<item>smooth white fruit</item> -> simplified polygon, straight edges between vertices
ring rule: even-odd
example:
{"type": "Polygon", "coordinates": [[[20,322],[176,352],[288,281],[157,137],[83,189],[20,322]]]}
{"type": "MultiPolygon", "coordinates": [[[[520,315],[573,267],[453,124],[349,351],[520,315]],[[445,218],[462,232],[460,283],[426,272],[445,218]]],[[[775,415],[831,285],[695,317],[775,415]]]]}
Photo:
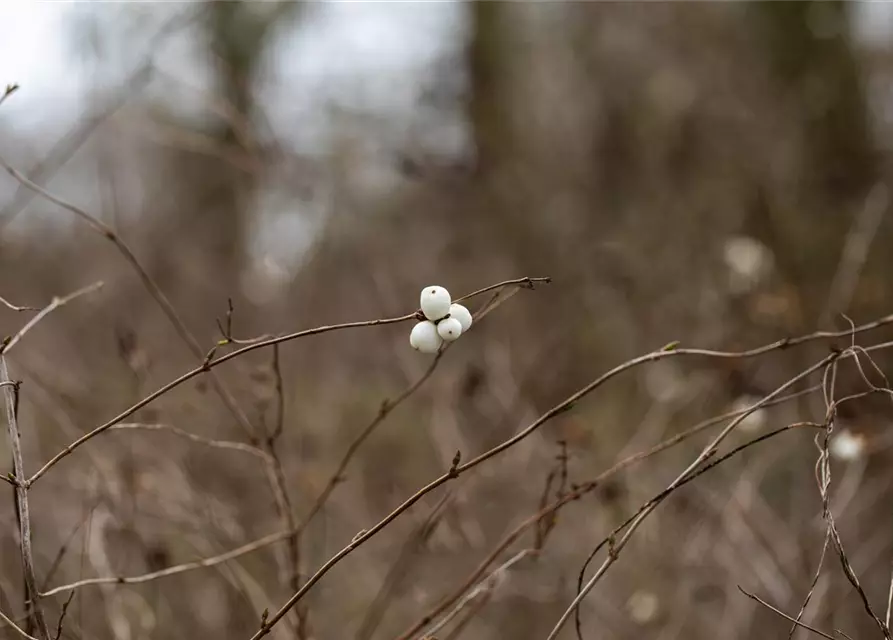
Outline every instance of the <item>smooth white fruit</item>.
{"type": "Polygon", "coordinates": [[[462,332],[466,332],[472,324],[473,318],[469,310],[465,306],[455,303],[450,306],[449,311],[450,317],[458,320],[461,324],[462,332]]]}
{"type": "Polygon", "coordinates": [[[427,320],[417,323],[413,328],[410,335],[410,343],[413,348],[423,353],[436,353],[440,347],[443,341],[438,332],[437,326],[432,322],[427,320]]]}
{"type": "Polygon", "coordinates": [[[428,286],[423,289],[420,296],[420,306],[425,317],[432,321],[436,321],[446,316],[449,312],[451,301],[450,293],[445,288],[438,286],[428,286]]]}
{"type": "Polygon", "coordinates": [[[449,342],[457,339],[462,333],[462,325],[458,319],[450,317],[440,321],[437,325],[437,332],[442,339],[449,342]]]}

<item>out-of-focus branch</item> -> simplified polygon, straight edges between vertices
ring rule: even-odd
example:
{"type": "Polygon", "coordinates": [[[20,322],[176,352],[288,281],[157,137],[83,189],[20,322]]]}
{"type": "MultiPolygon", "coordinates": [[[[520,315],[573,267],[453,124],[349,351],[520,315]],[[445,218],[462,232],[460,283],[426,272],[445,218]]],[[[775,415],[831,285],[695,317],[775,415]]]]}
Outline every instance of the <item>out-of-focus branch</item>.
{"type": "MultiPolygon", "coordinates": [[[[97,128],[130,102],[150,80],[153,74],[153,58],[165,40],[193,22],[198,14],[191,8],[167,20],[147,42],[142,60],[136,65],[126,81],[106,103],[80,122],[60,140],[56,143],[47,155],[29,173],[29,179],[36,183],[46,182],[52,178],[90,138],[97,128]]],[[[22,185],[14,195],[13,199],[0,212],[0,233],[27,207],[38,192],[22,185]]],[[[18,89],[18,85],[9,85],[0,103],[18,89]]]]}

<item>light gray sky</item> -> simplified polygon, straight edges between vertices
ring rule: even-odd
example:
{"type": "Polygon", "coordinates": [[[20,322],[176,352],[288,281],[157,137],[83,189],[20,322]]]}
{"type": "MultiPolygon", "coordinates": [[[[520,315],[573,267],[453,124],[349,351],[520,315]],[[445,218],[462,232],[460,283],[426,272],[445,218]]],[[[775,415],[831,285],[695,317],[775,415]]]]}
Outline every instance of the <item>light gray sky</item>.
{"type": "MultiPolygon", "coordinates": [[[[393,108],[395,100],[406,105],[414,99],[417,85],[407,81],[438,57],[461,26],[461,11],[455,2],[361,2],[357,3],[311,3],[301,36],[284,32],[271,59],[272,82],[265,95],[276,118],[304,115],[303,110],[335,99],[334,93],[352,86],[353,100],[360,99],[367,108],[380,103],[393,108]]],[[[5,104],[0,117],[20,134],[36,131],[45,134],[64,130],[86,106],[84,94],[91,80],[76,50],[77,13],[83,14],[84,4],[44,2],[0,2],[0,24],[4,24],[4,36],[0,40],[0,84],[18,82],[22,88],[16,97],[5,104]]],[[[201,81],[200,62],[189,58],[179,46],[159,57],[164,71],[181,73],[190,85],[201,81]]],[[[114,4],[96,3],[88,11],[115,12],[114,4]]]]}

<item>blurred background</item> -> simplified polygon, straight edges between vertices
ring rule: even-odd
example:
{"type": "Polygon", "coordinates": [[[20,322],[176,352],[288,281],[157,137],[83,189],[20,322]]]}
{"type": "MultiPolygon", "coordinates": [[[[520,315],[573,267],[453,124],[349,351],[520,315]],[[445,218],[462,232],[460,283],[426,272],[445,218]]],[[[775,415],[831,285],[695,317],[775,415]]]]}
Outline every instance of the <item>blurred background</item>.
{"type": "MultiPolygon", "coordinates": [[[[208,3],[9,3],[1,8],[0,83],[22,85],[0,108],[0,157],[50,192],[89,211],[121,235],[205,351],[217,342],[230,297],[236,338],[411,313],[423,285],[440,284],[457,296],[512,277],[551,276],[554,283],[507,299],[446,353],[429,379],[367,437],[294,547],[282,541],[217,565],[135,585],[87,585],[73,592],[61,638],[248,638],[310,572],[448,466],[457,449],[466,460],[504,440],[611,367],[676,340],[685,346],[733,351],[821,329],[841,329],[891,313],[893,225],[889,213],[893,132],[893,5],[881,3],[285,3],[236,1],[208,3]]],[[[127,419],[166,428],[110,430],[57,465],[30,492],[38,580],[50,587],[96,576],[137,575],[224,552],[290,526],[265,474],[264,458],[186,438],[168,426],[205,438],[254,444],[276,458],[293,524],[307,517],[354,438],[429,367],[432,359],[408,348],[409,324],[328,333],[239,357],[215,370],[256,434],[282,432],[273,445],[249,437],[205,377],[189,382],[127,419]]],[[[630,370],[507,452],[431,495],[332,570],[273,632],[274,638],[399,638],[459,586],[509,532],[557,495],[564,468],[569,487],[712,416],[748,406],[829,353],[827,340],[746,360],[671,359],[630,370]]],[[[813,578],[825,538],[812,432],[792,431],[748,450],[674,495],[654,514],[581,608],[584,637],[684,639],[780,637],[790,624],[741,594],[737,584],[796,616],[813,578]]],[[[32,473],[65,445],[200,362],[111,242],[5,173],[0,178],[0,296],[32,307],[101,279],[105,287],[47,317],[10,355],[11,375],[23,381],[20,414],[26,468],[32,473]]],[[[594,545],[681,472],[722,424],[620,473],[562,510],[544,542],[527,529],[491,566],[534,546],[436,634],[438,638],[544,638],[573,597],[579,568],[594,545]]],[[[870,398],[840,408],[831,500],[848,556],[875,608],[884,611],[893,557],[890,400],[870,398]]],[[[830,552],[805,619],[819,628],[876,638],[878,631],[830,552]]],[[[0,609],[26,626],[12,496],[0,504],[0,609]]],[[[755,413],[730,438],[732,446],[795,420],[822,420],[825,406],[816,393],[755,413]]],[[[863,391],[865,385],[851,364],[840,371],[839,395],[863,391]]],[[[0,307],[0,332],[12,335],[30,315],[0,307]]],[[[53,628],[67,592],[43,600],[53,628]]],[[[883,329],[860,337],[863,345],[893,337],[883,329]]]]}

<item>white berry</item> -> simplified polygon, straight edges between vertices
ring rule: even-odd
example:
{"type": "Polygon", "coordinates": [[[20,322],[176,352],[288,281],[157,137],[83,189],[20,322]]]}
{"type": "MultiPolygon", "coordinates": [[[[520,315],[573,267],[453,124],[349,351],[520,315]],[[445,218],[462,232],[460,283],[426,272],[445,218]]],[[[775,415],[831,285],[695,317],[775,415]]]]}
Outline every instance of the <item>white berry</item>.
{"type": "Polygon", "coordinates": [[[422,290],[420,298],[420,307],[426,318],[432,321],[436,321],[444,317],[449,313],[451,302],[451,298],[449,293],[445,288],[438,286],[428,286],[422,290]]]}
{"type": "Polygon", "coordinates": [[[437,326],[432,322],[427,320],[417,323],[413,328],[410,335],[410,343],[413,348],[423,353],[436,353],[440,347],[443,341],[438,332],[437,326]]]}
{"type": "Polygon", "coordinates": [[[459,320],[451,317],[440,321],[437,325],[437,332],[442,339],[449,342],[457,339],[462,333],[462,326],[459,320]]]}
{"type": "Polygon", "coordinates": [[[471,325],[473,320],[472,315],[466,307],[458,303],[454,303],[450,307],[449,311],[450,317],[458,320],[461,325],[462,333],[467,332],[471,325]]]}

